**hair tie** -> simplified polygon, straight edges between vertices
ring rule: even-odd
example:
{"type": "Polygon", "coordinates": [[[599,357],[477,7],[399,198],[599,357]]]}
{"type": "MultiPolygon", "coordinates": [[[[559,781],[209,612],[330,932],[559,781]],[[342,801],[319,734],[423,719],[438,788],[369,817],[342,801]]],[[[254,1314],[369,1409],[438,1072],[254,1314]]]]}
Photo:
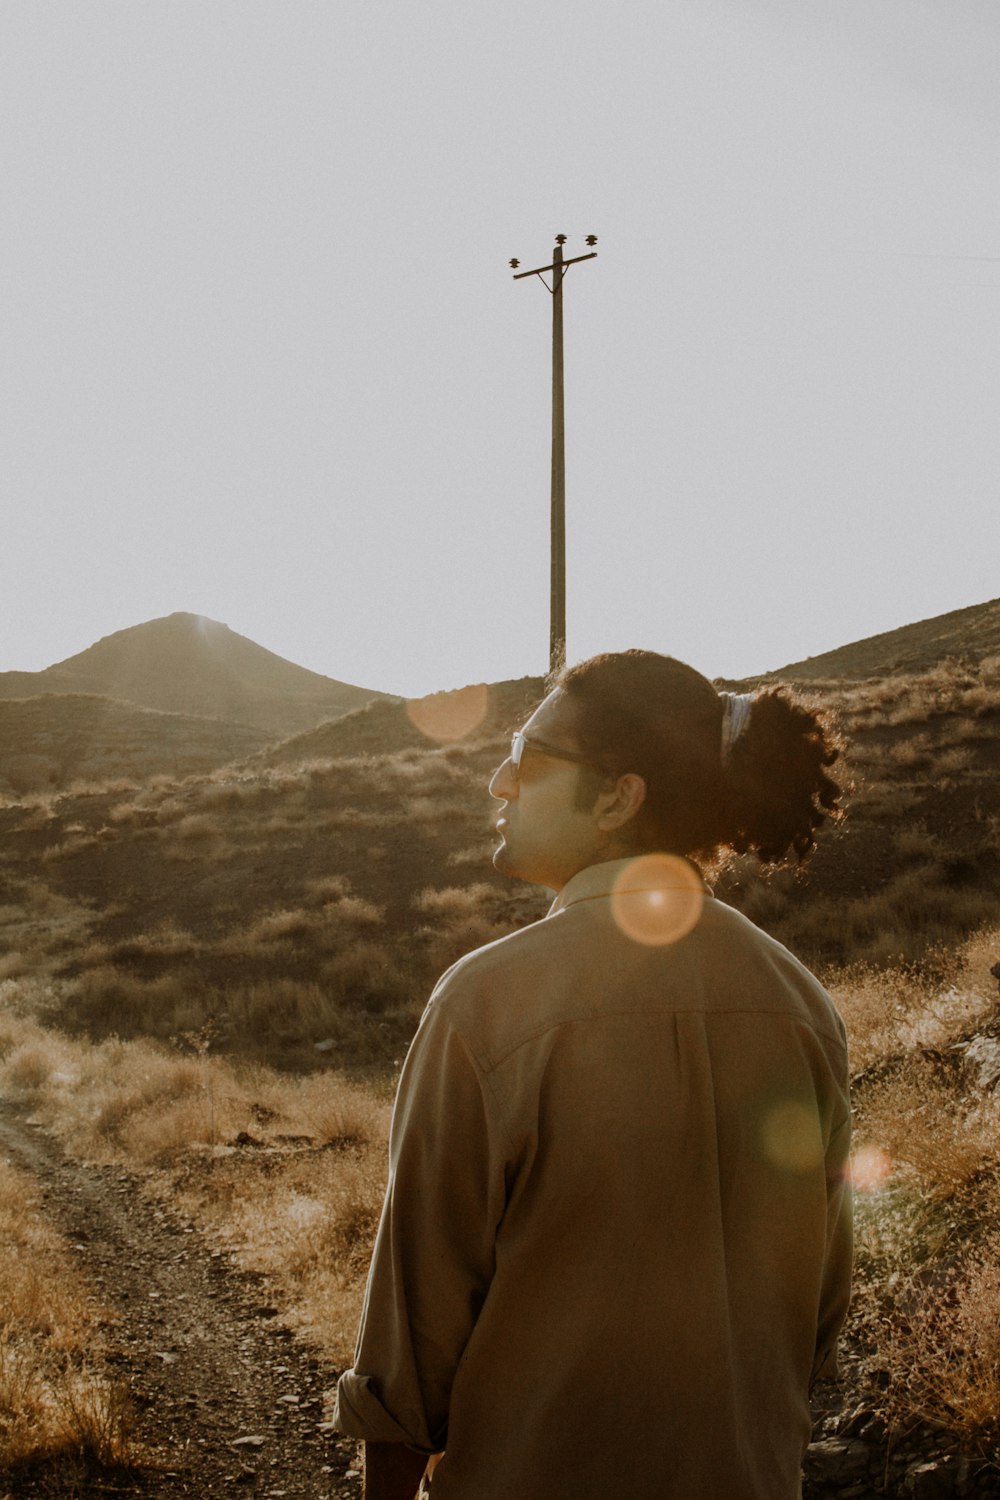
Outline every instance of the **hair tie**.
{"type": "Polygon", "coordinates": [[[723,761],[727,760],[739,738],[745,731],[750,719],[753,702],[753,694],[736,694],[722,691],[719,695],[723,703],[723,711],[721,733],[721,751],[723,761]]]}

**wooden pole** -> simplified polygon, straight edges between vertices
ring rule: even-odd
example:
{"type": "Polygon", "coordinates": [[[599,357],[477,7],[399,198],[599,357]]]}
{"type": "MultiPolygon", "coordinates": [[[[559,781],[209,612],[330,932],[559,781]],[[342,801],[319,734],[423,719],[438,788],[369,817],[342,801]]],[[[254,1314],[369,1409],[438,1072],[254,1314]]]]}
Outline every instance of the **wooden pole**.
{"type": "Polygon", "coordinates": [[[564,375],[563,352],[563,310],[562,285],[564,274],[562,244],[556,244],[553,267],[552,396],[551,504],[550,670],[554,674],[564,667],[566,650],[565,482],[564,375]]]}
{"type": "MultiPolygon", "coordinates": [[[[567,236],[558,235],[556,241],[553,264],[518,272],[520,261],[514,258],[508,263],[515,272],[514,280],[538,276],[553,297],[551,498],[550,621],[550,671],[555,674],[564,667],[566,652],[565,467],[562,283],[568,266],[584,260],[596,258],[597,252],[592,250],[580,256],[564,258],[563,245],[567,236]],[[546,271],[553,273],[552,287],[544,280],[546,271]]],[[[596,243],[597,236],[591,235],[586,237],[589,245],[596,243]]]]}

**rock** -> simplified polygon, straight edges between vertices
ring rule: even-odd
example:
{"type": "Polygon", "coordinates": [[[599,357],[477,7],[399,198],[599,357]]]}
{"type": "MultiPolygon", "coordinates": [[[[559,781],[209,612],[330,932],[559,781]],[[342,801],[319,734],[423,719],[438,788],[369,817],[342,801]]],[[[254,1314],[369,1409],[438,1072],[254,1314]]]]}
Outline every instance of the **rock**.
{"type": "Polygon", "coordinates": [[[848,1485],[867,1476],[877,1456],[869,1445],[856,1438],[836,1437],[811,1444],[806,1453],[804,1467],[806,1476],[810,1481],[831,1484],[848,1485]]]}
{"type": "Polygon", "coordinates": [[[957,1476],[955,1467],[945,1459],[911,1464],[905,1472],[900,1488],[901,1494],[917,1500],[941,1500],[945,1497],[954,1496],[956,1492],[955,1483],[957,1476]]]}
{"type": "Polygon", "coordinates": [[[981,1035],[972,1039],[965,1047],[965,1060],[967,1068],[972,1074],[975,1084],[984,1091],[992,1090],[1000,1080],[1000,1040],[995,1037],[981,1035]]]}
{"type": "Polygon", "coordinates": [[[836,1429],[837,1435],[842,1438],[859,1437],[873,1415],[871,1407],[867,1404],[862,1404],[841,1418],[836,1429]]]}

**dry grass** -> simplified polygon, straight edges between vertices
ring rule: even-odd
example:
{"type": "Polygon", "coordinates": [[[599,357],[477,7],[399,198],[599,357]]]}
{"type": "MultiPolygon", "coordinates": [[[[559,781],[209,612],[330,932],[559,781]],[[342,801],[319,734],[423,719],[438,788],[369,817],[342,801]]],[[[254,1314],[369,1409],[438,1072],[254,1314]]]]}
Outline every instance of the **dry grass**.
{"type": "Polygon", "coordinates": [[[898,1429],[919,1420],[958,1435],[983,1453],[1000,1438],[1000,1235],[993,1234],[930,1280],[916,1277],[905,1289],[906,1315],[884,1320],[882,1356],[898,1377],[892,1388],[892,1416],[898,1429]]]}
{"type": "Polygon", "coordinates": [[[3,1289],[0,1323],[0,1471],[9,1473],[71,1456],[105,1466],[121,1466],[130,1462],[133,1415],[126,1389],[102,1373],[100,1324],[109,1315],[95,1303],[66,1246],[45,1222],[38,1192],[31,1179],[0,1159],[0,1285],[3,1289]]]}
{"type": "Polygon", "coordinates": [[[997,994],[988,968],[1000,950],[1000,929],[981,932],[952,954],[949,981],[938,986],[908,970],[880,974],[869,969],[843,975],[835,991],[848,1023],[855,1063],[861,1069],[855,1092],[857,1229],[856,1288],[852,1322],[854,1344],[868,1350],[874,1385],[870,1400],[895,1435],[924,1423],[944,1429],[974,1453],[984,1453],[1000,1433],[1000,1237],[991,1229],[1000,1214],[1000,1097],[977,1086],[964,1058],[968,1039],[997,1021],[997,994]]]}
{"type": "Polygon", "coordinates": [[[264,1068],[239,1068],[209,1052],[211,1040],[203,1031],[170,1048],[147,1041],[110,1040],[97,1044],[49,1031],[30,1020],[7,1016],[0,1025],[0,1087],[54,1131],[69,1152],[85,1159],[145,1169],[152,1188],[179,1196],[187,1212],[231,1251],[242,1266],[269,1276],[291,1319],[342,1364],[348,1356],[359,1312],[373,1235],[383,1195],[389,1106],[385,1095],[328,1072],[290,1080],[264,1068]]]}

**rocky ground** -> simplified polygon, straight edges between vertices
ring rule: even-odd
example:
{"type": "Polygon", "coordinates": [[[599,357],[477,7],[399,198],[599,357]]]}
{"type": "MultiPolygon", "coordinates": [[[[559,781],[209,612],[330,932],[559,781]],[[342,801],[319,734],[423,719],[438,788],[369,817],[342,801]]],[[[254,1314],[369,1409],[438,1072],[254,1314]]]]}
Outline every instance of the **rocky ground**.
{"type": "MultiPolygon", "coordinates": [[[[119,1168],[88,1165],[67,1159],[44,1132],[0,1103],[0,1151],[39,1180],[47,1213],[69,1242],[111,1316],[105,1331],[109,1363],[130,1391],[139,1418],[135,1436],[136,1468],[118,1473],[86,1473],[74,1468],[2,1476],[12,1500],[67,1500],[98,1495],[307,1497],[311,1500],[346,1500],[362,1493],[356,1446],[329,1431],[323,1399],[338,1374],[294,1339],[260,1281],[238,1270],[189,1223],[142,1192],[137,1178],[119,1168]]],[[[1000,1464],[972,1460],[932,1431],[918,1431],[895,1447],[860,1394],[861,1376],[848,1359],[844,1381],[817,1389],[815,1439],[807,1456],[804,1500],[860,1500],[864,1497],[1000,1497],[1000,1464]]]]}
{"type": "Polygon", "coordinates": [[[859,1397],[860,1371],[847,1360],[843,1382],[818,1388],[814,1398],[814,1440],[806,1455],[803,1500],[864,1500],[868,1497],[904,1497],[908,1500],[943,1500],[947,1497],[981,1500],[1000,1496],[1000,1458],[962,1453],[946,1435],[927,1427],[917,1427],[902,1440],[892,1442],[869,1401],[859,1397]]]}
{"type": "Polygon", "coordinates": [[[135,1445],[138,1468],[117,1474],[85,1474],[73,1469],[4,1475],[1,1483],[14,1498],[114,1495],[171,1496],[284,1496],[331,1500],[361,1495],[355,1445],[332,1434],[324,1424],[324,1394],[338,1374],[295,1341],[260,1283],[238,1270],[173,1210],[144,1196],[136,1179],[122,1170],[69,1161],[42,1131],[0,1106],[0,1150],[17,1166],[31,1170],[42,1186],[46,1211],[73,1247],[102,1302],[114,1315],[105,1331],[109,1364],[130,1390],[139,1417],[135,1445]]]}

